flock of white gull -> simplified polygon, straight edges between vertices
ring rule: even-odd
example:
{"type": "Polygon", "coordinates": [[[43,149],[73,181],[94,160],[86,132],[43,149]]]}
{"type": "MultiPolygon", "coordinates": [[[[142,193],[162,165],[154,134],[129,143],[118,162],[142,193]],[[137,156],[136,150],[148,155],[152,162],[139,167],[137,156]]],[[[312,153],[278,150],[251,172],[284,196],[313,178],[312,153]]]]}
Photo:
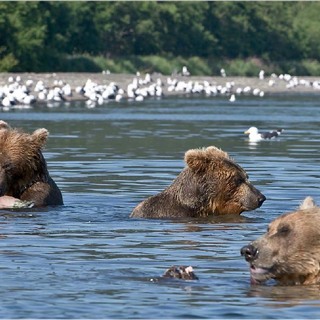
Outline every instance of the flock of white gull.
{"type": "MultiPolygon", "coordinates": [[[[80,100],[84,100],[88,108],[96,107],[110,101],[143,101],[148,98],[153,97],[161,98],[167,95],[178,94],[203,94],[207,96],[225,96],[230,102],[234,102],[241,95],[251,95],[263,97],[265,93],[262,89],[245,86],[236,85],[235,81],[225,81],[223,84],[211,83],[207,80],[195,80],[190,77],[190,73],[185,65],[178,75],[165,77],[161,75],[152,75],[147,73],[142,76],[139,72],[125,85],[121,87],[118,83],[111,81],[107,84],[100,84],[88,78],[83,85],[73,87],[64,80],[54,80],[51,84],[47,83],[43,80],[22,79],[21,75],[13,76],[9,76],[6,82],[0,86],[0,109],[6,111],[16,108],[27,108],[34,104],[39,103],[45,104],[49,106],[53,103],[57,103],[80,100]]],[[[285,81],[285,88],[289,89],[301,86],[311,88],[316,90],[320,90],[320,81],[312,81],[303,79],[287,74],[282,74],[278,76],[274,74],[265,79],[265,73],[262,69],[258,75],[257,80],[265,80],[268,87],[276,86],[279,81],[285,81]]],[[[225,69],[221,69],[221,79],[226,77],[225,69]]],[[[109,75],[110,71],[102,73],[109,75]]]]}

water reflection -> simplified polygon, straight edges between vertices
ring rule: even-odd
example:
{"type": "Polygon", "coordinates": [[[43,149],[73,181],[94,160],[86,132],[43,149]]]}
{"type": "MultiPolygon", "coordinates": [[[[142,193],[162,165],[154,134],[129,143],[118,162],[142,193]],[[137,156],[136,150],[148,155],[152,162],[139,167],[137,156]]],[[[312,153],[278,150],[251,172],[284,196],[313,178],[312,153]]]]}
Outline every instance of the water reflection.
{"type": "Polygon", "coordinates": [[[314,307],[320,307],[320,285],[300,286],[279,286],[275,285],[271,286],[261,286],[252,286],[247,293],[248,297],[254,297],[263,298],[264,302],[263,304],[267,307],[278,308],[291,307],[299,305],[303,305],[307,304],[314,307]]]}

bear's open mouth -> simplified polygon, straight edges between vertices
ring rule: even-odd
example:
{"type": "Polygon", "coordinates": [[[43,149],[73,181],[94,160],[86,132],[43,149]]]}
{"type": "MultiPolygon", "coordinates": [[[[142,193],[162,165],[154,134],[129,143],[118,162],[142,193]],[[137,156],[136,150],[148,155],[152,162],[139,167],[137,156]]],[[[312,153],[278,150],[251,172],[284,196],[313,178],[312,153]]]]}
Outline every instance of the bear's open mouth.
{"type": "Polygon", "coordinates": [[[272,276],[270,272],[270,268],[264,267],[258,267],[252,264],[250,264],[250,269],[251,283],[254,284],[260,284],[266,281],[272,277],[272,276]]]}

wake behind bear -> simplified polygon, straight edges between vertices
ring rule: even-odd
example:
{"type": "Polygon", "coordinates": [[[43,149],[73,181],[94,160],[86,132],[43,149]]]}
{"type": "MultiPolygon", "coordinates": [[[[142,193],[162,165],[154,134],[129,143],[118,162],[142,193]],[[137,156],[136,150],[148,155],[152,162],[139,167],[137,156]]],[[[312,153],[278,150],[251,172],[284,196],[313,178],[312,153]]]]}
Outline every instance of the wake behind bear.
{"type": "Polygon", "coordinates": [[[253,210],[261,206],[266,199],[264,195],[251,184],[245,171],[236,163],[231,159],[227,153],[215,147],[211,146],[203,149],[191,149],[185,153],[185,161],[187,166],[178,176],[168,188],[158,194],[150,197],[138,204],[131,214],[130,217],[153,218],[179,218],[188,217],[203,218],[215,215],[236,214],[240,214],[245,211],[253,210]]]}
{"type": "Polygon", "coordinates": [[[42,128],[37,130],[30,134],[11,128],[5,121],[0,121],[0,208],[6,208],[15,207],[15,202],[13,198],[20,200],[19,205],[22,201],[26,202],[26,207],[29,207],[31,202],[36,207],[55,205],[63,205],[63,200],[62,195],[58,187],[54,181],[50,176],[48,171],[46,162],[41,151],[47,140],[49,133],[46,129],[42,128]]]}

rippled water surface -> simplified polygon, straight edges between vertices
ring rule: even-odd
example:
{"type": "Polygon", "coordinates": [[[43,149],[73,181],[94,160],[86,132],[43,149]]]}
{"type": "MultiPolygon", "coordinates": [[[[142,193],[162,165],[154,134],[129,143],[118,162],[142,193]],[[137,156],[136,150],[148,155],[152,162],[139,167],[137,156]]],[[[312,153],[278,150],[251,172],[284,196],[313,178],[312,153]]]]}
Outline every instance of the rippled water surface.
{"type": "Polygon", "coordinates": [[[280,95],[263,98],[243,98],[231,103],[224,98],[173,98],[145,101],[141,103],[110,103],[90,110],[78,103],[3,112],[0,117],[14,126],[30,131],[45,126],[50,132],[50,136],[44,153],[52,176],[63,191],[65,206],[27,211],[0,211],[0,252],[1,256],[0,314],[2,318],[248,318],[314,318],[319,316],[320,294],[318,286],[302,287],[250,286],[248,266],[240,255],[240,248],[263,233],[268,223],[280,214],[295,209],[306,195],[312,195],[320,204],[319,181],[320,137],[319,132],[320,101],[317,95],[280,95]],[[214,145],[228,152],[248,173],[253,184],[266,195],[267,201],[257,210],[244,213],[238,218],[181,221],[130,219],[129,214],[138,202],[168,186],[184,167],[183,158],[186,150],[210,145],[214,145]],[[285,128],[280,140],[251,145],[243,133],[251,124],[263,129],[285,128]],[[200,281],[164,280],[161,276],[170,265],[192,265],[200,281]]]}

